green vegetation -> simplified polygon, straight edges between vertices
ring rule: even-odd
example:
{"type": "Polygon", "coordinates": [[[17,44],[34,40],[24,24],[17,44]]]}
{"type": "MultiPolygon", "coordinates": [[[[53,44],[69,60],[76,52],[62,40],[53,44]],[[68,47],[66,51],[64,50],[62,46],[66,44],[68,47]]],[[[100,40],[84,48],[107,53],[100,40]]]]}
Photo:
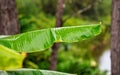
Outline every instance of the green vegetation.
{"type": "Polygon", "coordinates": [[[75,74],[69,74],[60,72],[52,71],[45,70],[31,69],[19,69],[15,70],[11,70],[4,72],[5,71],[0,71],[0,74],[3,75],[77,75],[75,74]]]}
{"type": "MultiPolygon", "coordinates": [[[[0,69],[4,71],[2,72],[5,73],[9,75],[13,75],[16,74],[21,75],[29,73],[29,72],[34,75],[36,74],[41,75],[46,75],[50,73],[53,74],[58,75],[56,74],[62,75],[64,74],[62,73],[56,72],[55,74],[54,70],[53,72],[47,71],[29,70],[30,69],[23,70],[25,69],[19,70],[15,70],[16,68],[20,69],[21,66],[23,62],[24,57],[25,59],[25,54],[20,54],[16,52],[33,52],[39,51],[40,52],[48,48],[55,42],[75,42],[83,40],[88,39],[97,35],[100,34],[101,30],[101,28],[99,24],[97,25],[92,25],[80,26],[66,27],[56,28],[52,28],[40,30],[33,31],[20,34],[11,36],[8,36],[0,39],[0,50],[1,54],[0,55],[0,59],[5,59],[0,62],[0,69]],[[41,42],[38,42],[39,41],[41,42]]],[[[0,72],[1,74],[3,73],[1,72],[0,72]]],[[[66,73],[65,75],[67,75],[66,73]]]]}
{"type": "Polygon", "coordinates": [[[0,70],[12,70],[10,69],[14,70],[13,69],[21,68],[22,67],[22,63],[25,57],[21,54],[17,53],[17,52],[6,47],[2,45],[0,45],[0,60],[1,58],[0,66],[0,70]]]}
{"type": "Polygon", "coordinates": [[[1,38],[0,41],[0,43],[6,46],[19,52],[35,52],[41,50],[47,49],[52,46],[54,42],[78,42],[78,41],[87,39],[97,35],[101,32],[99,23],[98,25],[78,26],[66,27],[56,28],[52,28],[40,30],[33,31],[21,34],[16,35],[14,36],[10,36],[5,38],[1,38]]]}
{"type": "MultiPolygon", "coordinates": [[[[69,73],[74,73],[80,75],[105,75],[107,74],[101,71],[100,71],[98,67],[99,63],[98,61],[101,55],[104,51],[105,50],[109,48],[109,42],[110,22],[111,0],[65,0],[64,9],[63,19],[64,21],[67,17],[68,18],[63,24],[63,26],[78,26],[90,24],[95,24],[100,22],[104,23],[101,26],[102,30],[101,34],[89,39],[76,43],[60,43],[60,46],[58,56],[57,71],[59,71],[69,73]],[[97,1],[91,8],[84,12],[80,14],[77,14],[78,11],[81,10],[94,3],[94,1],[97,1]]],[[[28,50],[31,48],[32,48],[30,44],[29,46],[29,41],[28,36],[29,38],[29,31],[35,32],[32,30],[37,30],[37,31],[35,34],[36,37],[38,34],[37,32],[42,32],[40,29],[55,27],[55,23],[56,19],[55,15],[56,13],[56,8],[57,0],[16,0],[17,2],[18,15],[19,19],[20,31],[22,34],[15,35],[14,38],[10,36],[9,38],[10,40],[7,38],[4,39],[6,40],[0,39],[1,44],[2,44],[7,47],[19,51],[19,47],[21,47],[20,49],[22,52],[22,49],[27,51],[28,52],[33,52],[28,50]],[[28,40],[26,43],[24,43],[24,47],[22,46],[17,47],[18,42],[24,39],[28,40]],[[24,34],[24,32],[28,32],[26,33],[24,34]],[[22,35],[23,37],[19,36],[22,35]],[[28,35],[27,38],[26,35],[27,35],[28,35]],[[19,38],[16,37],[21,37],[19,38]],[[15,41],[15,45],[14,43],[15,41]]],[[[37,46],[39,45],[34,45],[33,44],[34,48],[39,48],[34,50],[38,52],[30,53],[28,53],[27,56],[24,61],[23,66],[25,68],[44,69],[48,70],[50,65],[50,61],[51,49],[46,50],[42,51],[37,49],[41,49],[37,46]]],[[[36,39],[33,39],[34,41],[40,44],[39,39],[35,40],[36,39]]],[[[51,42],[53,45],[53,42],[55,42],[54,38],[51,42]]],[[[16,74],[21,74],[21,72],[17,73],[19,72],[14,72],[16,74]]],[[[46,35],[44,32],[42,36],[44,36],[46,35]]],[[[23,56],[20,54],[18,54],[18,56],[23,56]]],[[[19,58],[15,58],[16,61],[19,58]]],[[[8,73],[10,74],[14,73],[12,72],[8,73]]],[[[44,46],[47,47],[48,49],[48,46],[44,46]]],[[[0,67],[2,70],[3,68],[0,67]]],[[[40,37],[41,38],[39,35],[38,38],[40,37]]],[[[13,66],[15,65],[13,64],[12,64],[13,66]]],[[[37,72],[36,75],[38,75],[37,72]]],[[[1,61],[0,63],[1,65],[1,61]]]]}

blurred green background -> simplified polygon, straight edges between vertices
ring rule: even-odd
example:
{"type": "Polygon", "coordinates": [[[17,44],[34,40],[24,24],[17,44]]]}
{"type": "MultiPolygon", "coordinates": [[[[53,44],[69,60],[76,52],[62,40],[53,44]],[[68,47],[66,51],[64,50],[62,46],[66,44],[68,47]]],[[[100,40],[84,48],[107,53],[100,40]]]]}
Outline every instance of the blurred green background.
{"type": "MultiPolygon", "coordinates": [[[[60,43],[60,47],[59,47],[57,68],[58,71],[70,73],[76,73],[79,75],[106,75],[106,71],[101,71],[98,66],[99,66],[99,60],[100,56],[104,53],[105,50],[109,49],[109,44],[110,34],[109,36],[110,28],[110,23],[111,17],[110,19],[111,5],[111,0],[65,0],[64,9],[63,20],[66,19],[63,25],[64,26],[73,26],[90,24],[94,24],[102,22],[102,33],[96,37],[83,41],[76,43],[60,43]],[[78,11],[80,11],[87,7],[89,6],[87,5],[92,5],[92,7],[82,13],[78,14],[78,11]]],[[[21,33],[29,31],[47,28],[55,27],[56,19],[56,15],[57,0],[16,0],[17,2],[18,15],[19,19],[19,23],[21,31],[21,33]]],[[[41,53],[36,53],[28,54],[28,57],[25,59],[24,63],[24,67],[34,68],[45,69],[49,69],[50,63],[51,48],[41,53]]]]}

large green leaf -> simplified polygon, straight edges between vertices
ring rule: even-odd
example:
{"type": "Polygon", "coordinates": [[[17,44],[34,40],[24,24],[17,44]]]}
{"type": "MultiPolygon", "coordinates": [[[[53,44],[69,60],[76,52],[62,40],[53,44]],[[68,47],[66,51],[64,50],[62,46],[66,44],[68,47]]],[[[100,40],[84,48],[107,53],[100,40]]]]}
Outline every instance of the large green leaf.
{"type": "Polygon", "coordinates": [[[24,59],[24,56],[21,54],[17,53],[17,52],[6,47],[2,45],[0,45],[0,70],[8,70],[17,69],[22,67],[22,63],[24,59]]]}
{"type": "Polygon", "coordinates": [[[93,37],[97,35],[101,32],[100,24],[95,24],[97,25],[91,25],[75,26],[69,27],[53,28],[39,30],[28,32],[21,34],[16,35],[7,37],[5,38],[1,38],[0,40],[0,44],[1,44],[19,52],[32,52],[44,50],[52,46],[54,42],[76,42],[87,39],[93,37]]]}
{"type": "Polygon", "coordinates": [[[18,70],[4,71],[0,71],[0,75],[77,75],[75,74],[70,74],[59,72],[53,71],[43,70],[29,69],[18,69],[18,70]]]}

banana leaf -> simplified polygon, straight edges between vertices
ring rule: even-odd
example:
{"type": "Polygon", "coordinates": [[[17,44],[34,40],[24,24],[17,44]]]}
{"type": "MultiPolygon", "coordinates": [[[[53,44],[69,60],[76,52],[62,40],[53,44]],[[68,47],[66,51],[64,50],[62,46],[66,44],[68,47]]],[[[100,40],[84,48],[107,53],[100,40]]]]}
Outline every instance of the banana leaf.
{"type": "MultiPolygon", "coordinates": [[[[24,55],[20,54],[17,52],[2,45],[0,45],[0,70],[9,70],[22,68],[22,63],[25,57],[24,55]]],[[[0,73],[0,75],[1,75],[1,74],[0,73]]]]}
{"type": "Polygon", "coordinates": [[[9,48],[17,51],[18,52],[30,52],[28,53],[33,52],[42,51],[46,49],[47,49],[53,45],[53,43],[58,42],[77,42],[79,41],[88,39],[93,37],[99,34],[100,34],[101,30],[100,24],[95,24],[97,25],[89,25],[77,26],[65,27],[55,28],[51,28],[39,30],[28,32],[16,35],[0,38],[0,44],[1,44],[9,48]]]}
{"type": "Polygon", "coordinates": [[[60,72],[52,71],[45,70],[31,69],[16,69],[18,70],[5,71],[0,71],[0,75],[77,75],[75,74],[69,74],[60,72]]]}

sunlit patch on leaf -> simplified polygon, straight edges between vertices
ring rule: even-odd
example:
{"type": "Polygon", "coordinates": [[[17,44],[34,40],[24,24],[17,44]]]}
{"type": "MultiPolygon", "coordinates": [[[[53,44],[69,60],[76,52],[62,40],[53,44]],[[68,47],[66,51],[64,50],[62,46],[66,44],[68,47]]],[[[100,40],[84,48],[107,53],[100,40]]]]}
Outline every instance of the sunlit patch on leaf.
{"type": "Polygon", "coordinates": [[[2,45],[0,45],[0,69],[3,70],[12,70],[20,68],[22,68],[22,64],[24,59],[24,56],[19,53],[17,53],[17,52],[6,47],[2,45]]]}

